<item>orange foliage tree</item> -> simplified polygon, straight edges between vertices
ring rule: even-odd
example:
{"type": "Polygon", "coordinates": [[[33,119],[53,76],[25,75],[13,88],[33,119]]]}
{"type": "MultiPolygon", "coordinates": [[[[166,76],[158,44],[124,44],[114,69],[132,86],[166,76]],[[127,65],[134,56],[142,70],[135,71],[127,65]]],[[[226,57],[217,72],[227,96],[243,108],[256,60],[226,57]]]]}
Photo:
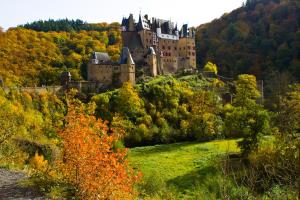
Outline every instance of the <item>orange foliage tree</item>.
{"type": "Polygon", "coordinates": [[[121,136],[108,129],[107,124],[100,119],[97,119],[93,116],[87,115],[84,110],[82,105],[72,103],[69,107],[68,113],[66,117],[66,126],[60,133],[62,140],[62,144],[64,149],[63,160],[61,167],[63,173],[68,182],[75,186],[79,190],[79,195],[85,199],[132,199],[136,194],[133,188],[134,184],[139,180],[140,174],[134,172],[132,168],[130,168],[126,159],[126,149],[115,149],[114,144],[119,138],[121,136]]]}

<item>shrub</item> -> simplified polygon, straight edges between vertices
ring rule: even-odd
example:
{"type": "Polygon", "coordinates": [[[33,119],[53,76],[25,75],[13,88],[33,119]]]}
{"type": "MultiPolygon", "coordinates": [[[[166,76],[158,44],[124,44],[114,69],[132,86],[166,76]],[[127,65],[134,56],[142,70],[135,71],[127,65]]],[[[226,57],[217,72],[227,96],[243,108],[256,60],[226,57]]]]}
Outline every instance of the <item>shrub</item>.
{"type": "Polygon", "coordinates": [[[107,125],[99,119],[97,119],[84,113],[83,106],[79,103],[72,102],[69,106],[68,113],[66,117],[66,127],[59,133],[62,139],[63,153],[63,161],[61,164],[61,169],[64,176],[68,182],[76,187],[79,191],[78,195],[86,199],[129,199],[136,195],[135,194],[133,186],[138,181],[139,177],[129,166],[126,160],[126,149],[121,149],[113,150],[115,142],[119,140],[119,135],[113,132],[109,132],[107,125]]]}

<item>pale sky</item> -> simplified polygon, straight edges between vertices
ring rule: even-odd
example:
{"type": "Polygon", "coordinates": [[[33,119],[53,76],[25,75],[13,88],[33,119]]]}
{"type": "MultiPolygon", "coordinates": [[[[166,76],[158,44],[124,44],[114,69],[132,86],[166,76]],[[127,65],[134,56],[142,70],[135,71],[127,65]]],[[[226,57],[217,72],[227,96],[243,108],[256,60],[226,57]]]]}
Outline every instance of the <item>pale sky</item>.
{"type": "Polygon", "coordinates": [[[225,13],[227,13],[241,6],[244,0],[125,0],[43,0],[0,0],[0,26],[5,29],[29,22],[36,21],[40,19],[45,20],[50,19],[60,19],[64,18],[73,19],[80,19],[87,22],[120,22],[123,16],[128,17],[130,13],[133,13],[135,18],[138,19],[138,14],[140,13],[149,15],[149,17],[155,17],[163,19],[170,19],[180,26],[184,23],[188,23],[191,26],[197,26],[204,23],[212,21],[213,19],[221,17],[225,13]]]}

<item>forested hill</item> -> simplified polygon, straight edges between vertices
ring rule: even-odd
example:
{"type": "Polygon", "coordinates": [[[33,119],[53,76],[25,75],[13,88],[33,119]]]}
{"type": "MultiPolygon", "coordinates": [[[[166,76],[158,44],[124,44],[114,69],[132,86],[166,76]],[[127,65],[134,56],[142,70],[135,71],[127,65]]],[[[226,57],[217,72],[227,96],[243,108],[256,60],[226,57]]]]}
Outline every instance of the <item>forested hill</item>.
{"type": "Polygon", "coordinates": [[[0,79],[3,79],[5,85],[11,86],[14,85],[31,86],[38,85],[55,85],[60,84],[60,73],[64,71],[70,71],[74,80],[79,80],[84,78],[87,64],[93,51],[107,52],[116,62],[119,58],[121,43],[121,36],[118,23],[109,24],[105,23],[93,24],[86,24],[79,20],[60,20],[56,21],[50,20],[48,21],[40,21],[25,25],[23,27],[11,28],[7,32],[0,31],[0,79]]]}
{"type": "Polygon", "coordinates": [[[55,20],[51,19],[47,20],[41,20],[30,23],[23,25],[18,26],[20,27],[37,31],[42,31],[46,32],[51,31],[68,31],[66,32],[75,31],[79,31],[83,30],[88,31],[101,31],[118,30],[121,24],[117,23],[113,23],[109,24],[105,23],[88,23],[83,21],[79,19],[75,20],[63,19],[55,20]]]}
{"type": "Polygon", "coordinates": [[[225,74],[229,76],[235,76],[242,73],[250,73],[255,75],[259,78],[266,78],[270,72],[278,71],[280,72],[287,71],[299,80],[300,78],[300,0],[249,0],[240,8],[235,10],[229,14],[226,14],[210,23],[198,26],[196,39],[197,51],[197,61],[199,66],[203,66],[207,61],[211,61],[217,64],[221,74],[225,74]]]}

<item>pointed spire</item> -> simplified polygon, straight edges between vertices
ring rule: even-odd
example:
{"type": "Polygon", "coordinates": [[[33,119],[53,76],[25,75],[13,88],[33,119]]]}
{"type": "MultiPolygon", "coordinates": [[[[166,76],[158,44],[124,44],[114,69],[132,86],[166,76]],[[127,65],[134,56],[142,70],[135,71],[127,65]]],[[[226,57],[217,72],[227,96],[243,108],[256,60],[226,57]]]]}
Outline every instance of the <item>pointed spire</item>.
{"type": "Polygon", "coordinates": [[[153,47],[150,47],[148,51],[148,54],[151,55],[156,55],[155,51],[153,47]]]}
{"type": "Polygon", "coordinates": [[[131,55],[128,47],[123,47],[122,52],[120,59],[120,64],[128,64],[130,65],[135,64],[131,55]]]}
{"type": "Polygon", "coordinates": [[[142,21],[141,16],[141,12],[139,15],[139,23],[143,22],[142,21]]]}
{"type": "Polygon", "coordinates": [[[135,64],[132,57],[130,52],[128,48],[127,49],[127,64],[130,65],[134,65],[135,64]]]}
{"type": "Polygon", "coordinates": [[[141,14],[139,14],[139,20],[137,26],[138,31],[143,30],[143,24],[141,14]]]}

